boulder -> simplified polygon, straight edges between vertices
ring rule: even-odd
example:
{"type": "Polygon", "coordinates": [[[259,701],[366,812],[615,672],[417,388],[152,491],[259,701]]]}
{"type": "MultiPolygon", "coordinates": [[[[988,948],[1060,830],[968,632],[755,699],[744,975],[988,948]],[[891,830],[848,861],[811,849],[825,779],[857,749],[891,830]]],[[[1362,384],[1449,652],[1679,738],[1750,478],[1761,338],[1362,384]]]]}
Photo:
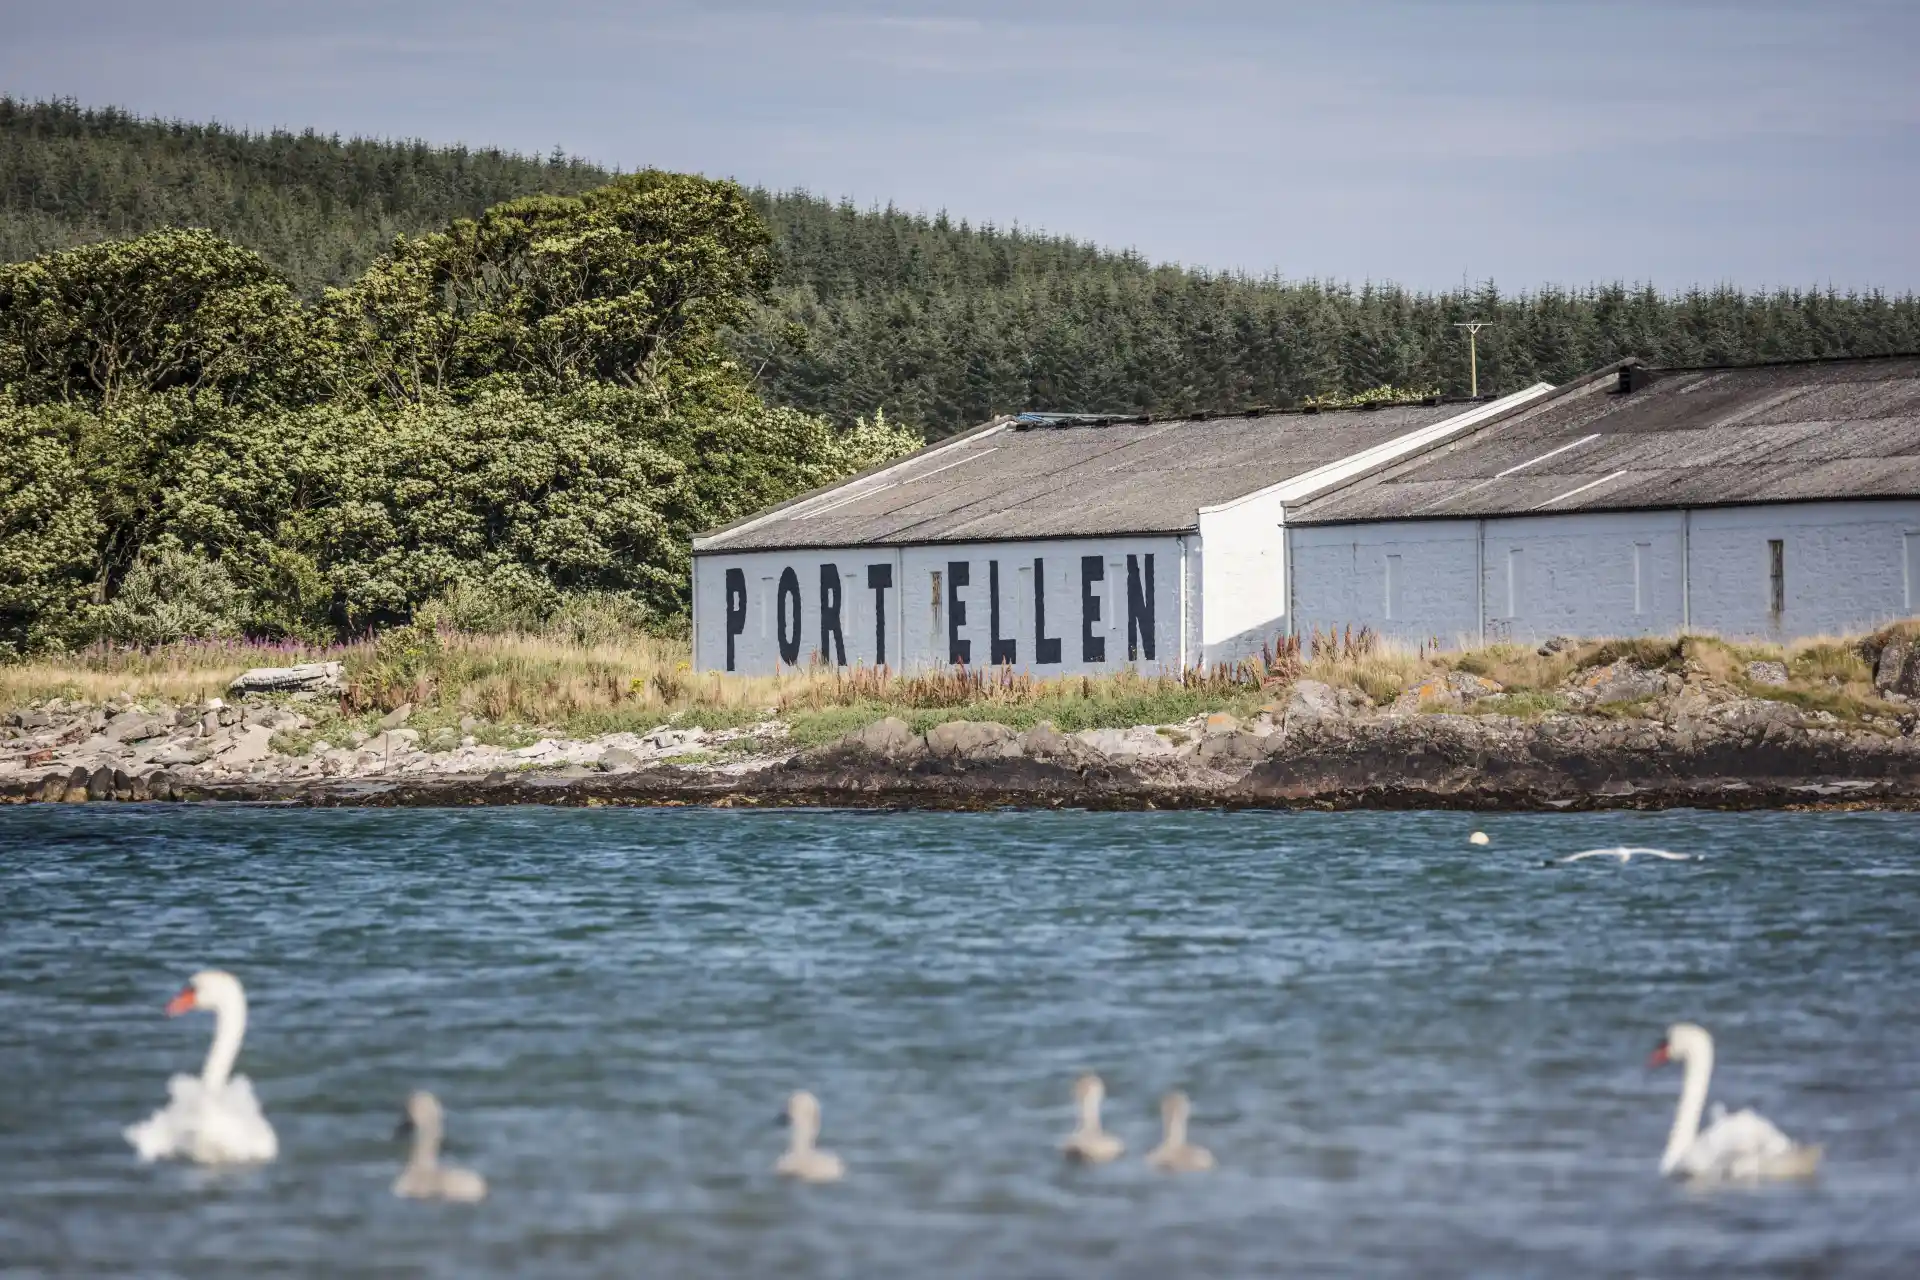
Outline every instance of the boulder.
{"type": "Polygon", "coordinates": [[[1630,659],[1622,658],[1614,662],[1575,673],[1570,682],[1569,695],[1583,705],[1631,701],[1657,695],[1667,691],[1667,682],[1664,674],[1641,667],[1630,659]]]}
{"type": "Polygon", "coordinates": [[[26,730],[45,728],[51,724],[51,718],[43,710],[29,709],[19,709],[10,713],[7,719],[8,723],[26,730]]]}
{"type": "Polygon", "coordinates": [[[394,730],[399,728],[407,722],[413,711],[413,705],[409,701],[392,710],[379,721],[380,728],[384,730],[394,730]]]}
{"type": "Polygon", "coordinates": [[[1448,671],[1431,675],[1404,690],[1390,708],[1397,713],[1429,711],[1456,711],[1477,700],[1504,692],[1504,686],[1486,677],[1459,671],[1448,671]]]}
{"type": "Polygon", "coordinates": [[[242,673],[230,683],[229,691],[242,696],[252,693],[336,692],[343,688],[343,663],[336,661],[293,665],[288,667],[255,668],[242,673]]]}
{"type": "Polygon", "coordinates": [[[1320,681],[1301,679],[1294,682],[1274,718],[1286,727],[1315,723],[1324,720],[1341,718],[1345,712],[1339,690],[1320,681]]]}
{"type": "Polygon", "coordinates": [[[249,726],[234,737],[232,745],[218,755],[218,763],[224,768],[239,768],[265,760],[272,754],[271,745],[273,731],[263,726],[249,726]]]}
{"type": "Polygon", "coordinates": [[[950,721],[931,727],[926,736],[927,748],[934,757],[946,759],[981,759],[1020,755],[1019,735],[1009,726],[994,722],[950,721]]]}
{"type": "Polygon", "coordinates": [[[1758,660],[1747,663],[1745,673],[1748,680],[1754,683],[1772,686],[1785,686],[1789,681],[1788,668],[1784,662],[1768,660],[1758,660]]]}
{"type": "Polygon", "coordinates": [[[637,768],[641,765],[643,759],[635,752],[618,746],[611,746],[604,749],[600,758],[601,767],[606,770],[629,770],[637,768]]]}
{"type": "Polygon", "coordinates": [[[1874,671],[1874,686],[1880,694],[1910,697],[1920,693],[1920,646],[1896,637],[1882,649],[1874,671]]]}
{"type": "Polygon", "coordinates": [[[1197,753],[1200,761],[1218,767],[1235,762],[1250,764],[1264,759],[1270,754],[1271,738],[1243,731],[1227,733],[1210,735],[1202,740],[1197,753]]]}
{"type": "Polygon", "coordinates": [[[1072,736],[1081,745],[1109,759],[1121,760],[1174,755],[1179,748],[1151,728],[1136,726],[1129,729],[1104,728],[1082,731],[1072,736]]]}
{"type": "Polygon", "coordinates": [[[1229,713],[1216,712],[1206,715],[1200,727],[1201,734],[1205,736],[1238,732],[1241,727],[1239,720],[1229,713]]]}
{"type": "Polygon", "coordinates": [[[906,758],[926,754],[927,744],[906,722],[896,717],[888,717],[846,736],[842,741],[843,745],[858,748],[872,754],[892,759],[906,758]]]}
{"type": "Polygon", "coordinates": [[[206,760],[213,752],[215,744],[210,740],[190,737],[174,740],[153,757],[154,763],[162,765],[197,765],[206,760]]]}
{"type": "Polygon", "coordinates": [[[647,734],[640,740],[661,751],[697,746],[707,741],[709,735],[706,730],[697,726],[684,728],[661,726],[647,734]]]}
{"type": "Polygon", "coordinates": [[[103,729],[103,735],[113,741],[130,743],[142,741],[162,735],[171,727],[169,721],[161,717],[147,714],[136,709],[129,709],[113,717],[103,729]]]}
{"type": "Polygon", "coordinates": [[[1081,754],[1080,744],[1073,738],[1060,732],[1051,721],[1042,721],[1029,728],[1021,737],[1022,750],[1030,757],[1042,759],[1073,759],[1081,754]]]}
{"type": "Polygon", "coordinates": [[[1557,635],[1549,638],[1538,647],[1537,652],[1538,656],[1549,657],[1578,646],[1578,642],[1575,638],[1562,635],[1557,635]]]}

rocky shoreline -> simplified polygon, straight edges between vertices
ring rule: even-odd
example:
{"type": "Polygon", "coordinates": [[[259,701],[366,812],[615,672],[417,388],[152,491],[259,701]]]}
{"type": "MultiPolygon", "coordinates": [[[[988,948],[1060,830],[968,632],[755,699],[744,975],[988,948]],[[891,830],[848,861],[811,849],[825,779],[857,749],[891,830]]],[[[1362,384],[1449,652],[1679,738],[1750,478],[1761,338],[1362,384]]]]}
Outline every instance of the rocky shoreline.
{"type": "MultiPolygon", "coordinates": [[[[1225,807],[1518,809],[1920,807],[1920,746],[1912,713],[1850,722],[1683,673],[1652,671],[1617,662],[1582,673],[1565,710],[1533,716],[1482,713],[1500,686],[1458,671],[1414,687],[1383,708],[1352,691],[1300,679],[1248,721],[1217,714],[1177,724],[1063,733],[1044,722],[1022,731],[987,721],[949,721],[918,734],[902,720],[888,718],[828,745],[796,749],[779,720],[718,732],[673,726],[588,740],[547,738],[523,747],[488,746],[445,729],[424,743],[400,708],[360,742],[306,742],[298,755],[276,750],[313,723],[302,707],[337,693],[338,670],[252,671],[234,683],[233,699],[166,708],[120,699],[93,708],[56,702],[12,712],[0,750],[0,802],[194,801],[343,806],[515,804],[777,806],[973,809],[1013,806],[1118,809],[1225,807]]],[[[1889,689],[1892,709],[1907,696],[1889,689]]]]}

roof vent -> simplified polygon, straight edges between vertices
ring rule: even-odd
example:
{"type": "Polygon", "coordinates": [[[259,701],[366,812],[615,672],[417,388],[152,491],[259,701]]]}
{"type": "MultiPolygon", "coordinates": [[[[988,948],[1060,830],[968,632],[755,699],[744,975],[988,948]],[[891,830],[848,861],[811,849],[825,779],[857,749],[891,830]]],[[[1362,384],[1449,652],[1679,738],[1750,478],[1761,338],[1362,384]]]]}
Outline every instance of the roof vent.
{"type": "Polygon", "coordinates": [[[1651,384],[1655,379],[1655,371],[1642,363],[1636,362],[1621,366],[1618,375],[1618,392],[1623,394],[1634,392],[1651,384]]]}

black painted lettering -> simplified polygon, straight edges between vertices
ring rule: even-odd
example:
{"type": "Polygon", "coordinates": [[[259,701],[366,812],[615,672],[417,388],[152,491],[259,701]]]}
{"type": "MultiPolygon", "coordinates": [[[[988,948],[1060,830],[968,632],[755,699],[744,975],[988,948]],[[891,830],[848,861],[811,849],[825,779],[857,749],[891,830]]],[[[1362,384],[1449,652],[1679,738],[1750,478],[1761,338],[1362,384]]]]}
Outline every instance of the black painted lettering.
{"type": "Polygon", "coordinates": [[[1081,557],[1082,662],[1100,663],[1105,661],[1104,637],[1096,633],[1095,626],[1101,619],[1100,597],[1095,585],[1104,582],[1105,573],[1104,562],[1099,555],[1081,557]]]}
{"type": "Polygon", "coordinates": [[[893,581],[890,564],[875,564],[867,567],[867,584],[874,594],[875,636],[875,664],[884,666],[887,662],[886,637],[886,617],[885,596],[893,581]]]}
{"type": "Polygon", "coordinates": [[[736,638],[745,632],[747,617],[747,600],[744,570],[740,568],[729,568],[724,573],[725,592],[725,670],[734,671],[736,664],[736,638]]]}
{"type": "Polygon", "coordinates": [[[820,652],[823,659],[841,666],[847,665],[841,622],[842,588],[836,564],[822,564],[820,571],[820,652]]]}
{"type": "Polygon", "coordinates": [[[1015,638],[1003,638],[1000,633],[1001,616],[998,560],[990,560],[989,565],[990,612],[990,660],[993,665],[1012,664],[1017,661],[1017,642],[1015,638]]]}
{"type": "Polygon", "coordinates": [[[1143,652],[1146,659],[1153,660],[1155,656],[1154,599],[1154,555],[1149,553],[1139,557],[1127,555],[1127,587],[1128,659],[1135,662],[1143,652]]]}
{"type": "Polygon", "coordinates": [[[1056,665],[1062,662],[1062,643],[1060,637],[1047,637],[1046,629],[1044,560],[1036,557],[1033,563],[1035,658],[1036,665],[1056,665]]]}
{"type": "Polygon", "coordinates": [[[960,638],[959,631],[966,622],[966,608],[959,595],[959,589],[970,584],[970,563],[965,561],[949,561],[947,586],[949,663],[966,666],[970,661],[971,641],[960,638]]]}
{"type": "Polygon", "coordinates": [[[789,567],[782,570],[777,586],[777,642],[781,660],[789,665],[798,665],[801,640],[801,595],[796,571],[789,567]]]}

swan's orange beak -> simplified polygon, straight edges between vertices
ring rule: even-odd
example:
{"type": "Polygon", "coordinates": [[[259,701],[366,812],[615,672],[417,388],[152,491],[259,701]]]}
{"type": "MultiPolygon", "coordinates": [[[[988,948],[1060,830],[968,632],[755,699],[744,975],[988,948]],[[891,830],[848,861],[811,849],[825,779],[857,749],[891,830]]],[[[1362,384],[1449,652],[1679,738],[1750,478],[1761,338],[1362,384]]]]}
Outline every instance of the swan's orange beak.
{"type": "Polygon", "coordinates": [[[166,1015],[170,1017],[179,1015],[196,1008],[196,997],[194,989],[190,986],[181,990],[167,1005],[165,1009],[166,1015]]]}
{"type": "Polygon", "coordinates": [[[1648,1065],[1652,1067],[1662,1066],[1671,1062],[1668,1044],[1663,1041],[1651,1054],[1648,1065]]]}

